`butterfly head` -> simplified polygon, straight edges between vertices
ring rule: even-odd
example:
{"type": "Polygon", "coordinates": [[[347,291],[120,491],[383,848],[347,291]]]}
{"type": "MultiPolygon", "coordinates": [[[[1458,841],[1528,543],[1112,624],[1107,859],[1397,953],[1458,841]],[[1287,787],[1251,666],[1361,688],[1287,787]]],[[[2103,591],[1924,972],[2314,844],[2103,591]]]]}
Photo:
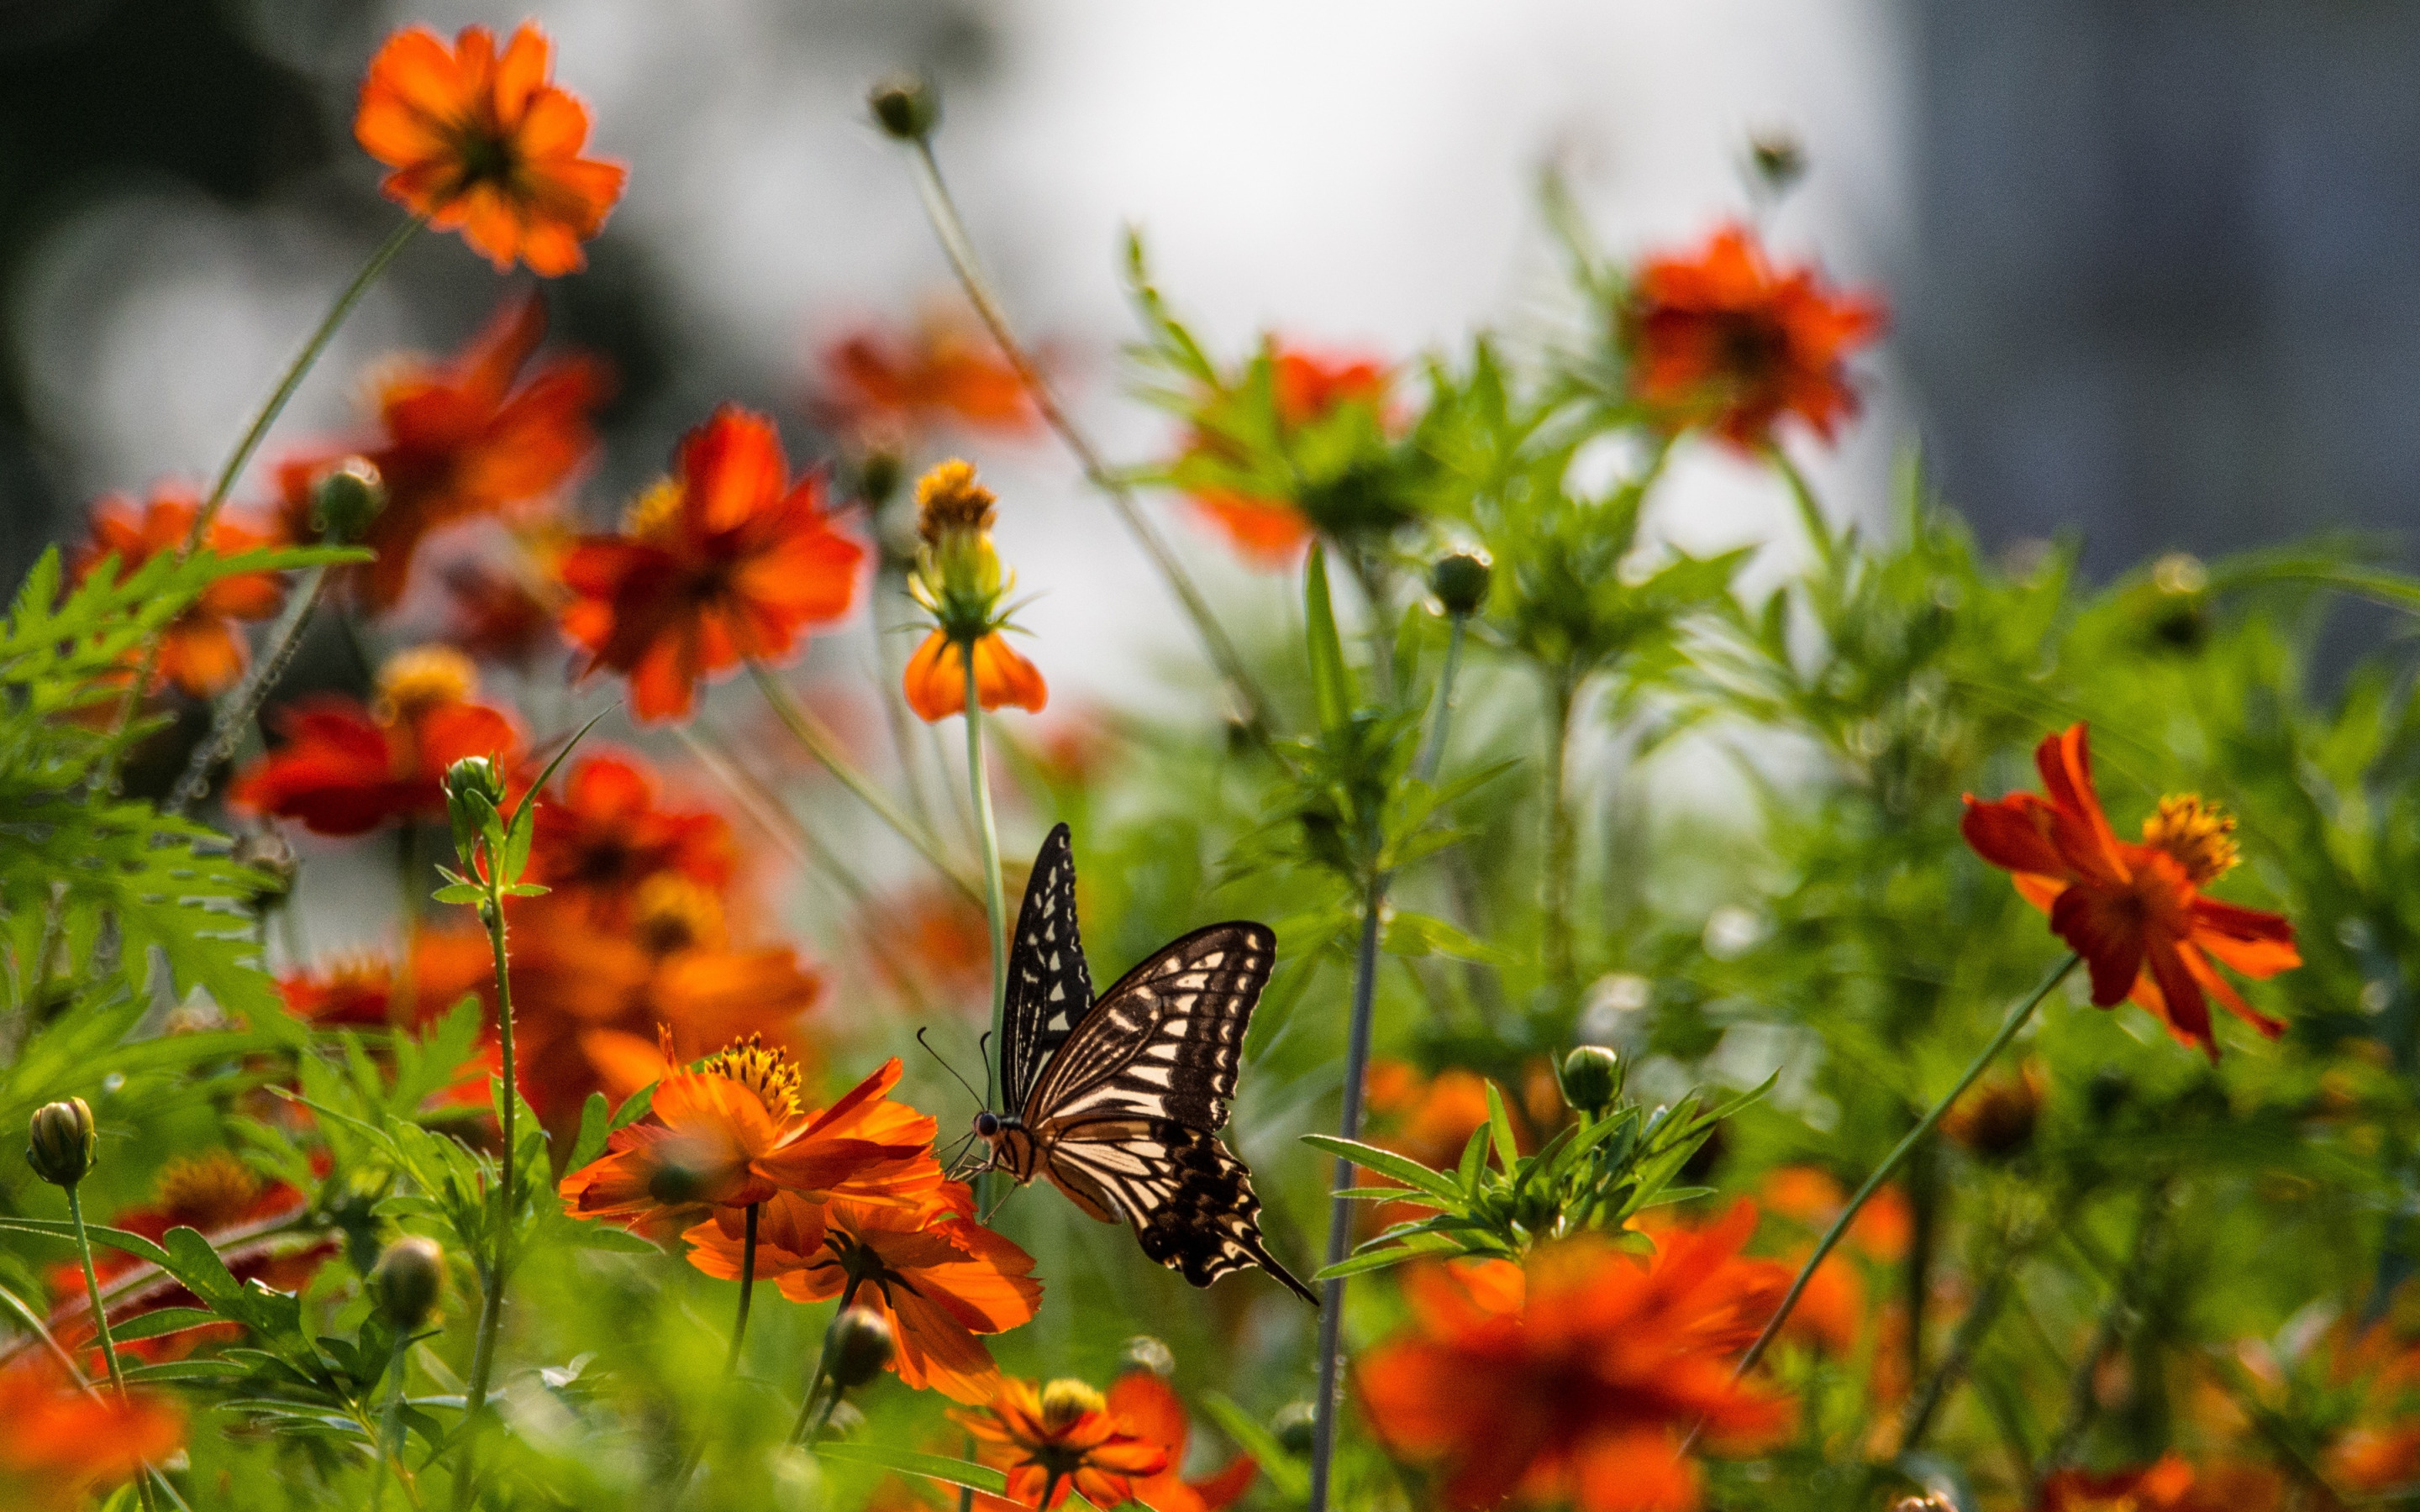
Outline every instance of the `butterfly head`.
{"type": "Polygon", "coordinates": [[[978,1113],[973,1119],[973,1131],[977,1136],[988,1141],[996,1138],[1001,1130],[1002,1120],[992,1112],[985,1110],[978,1113]]]}

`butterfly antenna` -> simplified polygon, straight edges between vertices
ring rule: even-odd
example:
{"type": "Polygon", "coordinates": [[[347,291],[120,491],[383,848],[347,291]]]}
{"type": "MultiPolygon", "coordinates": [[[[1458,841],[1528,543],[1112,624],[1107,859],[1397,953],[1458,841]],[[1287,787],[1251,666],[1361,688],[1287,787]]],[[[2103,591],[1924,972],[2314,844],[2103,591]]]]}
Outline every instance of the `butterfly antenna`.
{"type": "MultiPolygon", "coordinates": [[[[948,1062],[925,1039],[926,1030],[920,1027],[915,1034],[915,1039],[972,1096],[977,1095],[971,1084],[948,1062]]],[[[989,1108],[988,1094],[983,1096],[980,1106],[989,1108]]]]}
{"type": "Polygon", "coordinates": [[[978,1037],[978,1052],[985,1068],[986,1079],[983,1106],[986,1109],[991,1108],[994,1089],[994,1071],[993,1062],[987,1048],[991,1034],[988,1028],[978,1037]]]}

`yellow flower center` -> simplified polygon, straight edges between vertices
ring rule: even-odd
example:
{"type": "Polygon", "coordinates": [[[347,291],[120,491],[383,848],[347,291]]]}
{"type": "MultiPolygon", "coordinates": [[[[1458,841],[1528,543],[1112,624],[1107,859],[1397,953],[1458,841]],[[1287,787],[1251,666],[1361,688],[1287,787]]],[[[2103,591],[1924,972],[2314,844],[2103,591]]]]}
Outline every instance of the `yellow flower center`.
{"type": "Polygon", "coordinates": [[[939,547],[948,536],[987,532],[993,521],[996,495],[977,482],[973,466],[955,458],[934,467],[918,483],[919,535],[929,546],[939,547]]]}
{"type": "Polygon", "coordinates": [[[2226,873],[2237,864],[2240,850],[2232,836],[2237,821],[2216,806],[2207,804],[2196,794],[2163,797],[2156,814],[2145,820],[2143,830],[2145,845],[2165,852],[2180,864],[2195,886],[2204,885],[2226,873]]]}
{"type": "Polygon", "coordinates": [[[259,1196],[263,1184],[258,1177],[233,1155],[224,1150],[213,1150],[199,1156],[171,1160],[162,1171],[157,1187],[160,1205],[171,1216],[204,1231],[226,1224],[240,1216],[259,1196]]]}
{"type": "Polygon", "coordinates": [[[408,720],[435,707],[468,701],[476,689],[476,668],[468,656],[451,647],[431,645],[403,651],[391,657],[380,671],[377,682],[379,717],[388,721],[408,720]]]}
{"type": "Polygon", "coordinates": [[[682,508],[684,496],[680,483],[668,476],[659,479],[638,496],[626,509],[622,524],[623,534],[634,539],[660,543],[674,536],[682,508]]]}
{"type": "Polygon", "coordinates": [[[1089,1413],[1107,1410],[1105,1398],[1099,1391],[1081,1380],[1059,1379],[1047,1382],[1041,1394],[1042,1419],[1046,1428],[1055,1435],[1071,1429],[1089,1413]]]}
{"type": "Polygon", "coordinates": [[[688,877],[662,872],[639,884],[632,902],[634,932],[638,944],[651,954],[660,956],[693,948],[719,945],[724,936],[724,913],[721,903],[713,892],[688,877]]]}
{"type": "Polygon", "coordinates": [[[801,1072],[784,1050],[762,1044],[759,1035],[752,1034],[729,1045],[704,1062],[701,1071],[724,1077],[751,1089],[769,1113],[778,1118],[796,1117],[800,1111],[801,1072]]]}

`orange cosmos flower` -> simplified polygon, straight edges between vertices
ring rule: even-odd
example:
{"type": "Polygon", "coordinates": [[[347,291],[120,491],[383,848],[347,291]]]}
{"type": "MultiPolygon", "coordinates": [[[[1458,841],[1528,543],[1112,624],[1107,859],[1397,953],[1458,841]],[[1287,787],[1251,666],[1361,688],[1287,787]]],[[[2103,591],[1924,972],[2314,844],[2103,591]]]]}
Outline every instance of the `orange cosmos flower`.
{"type": "Polygon", "coordinates": [[[1165,1449],[1140,1437],[1126,1418],[1111,1411],[1101,1393],[1078,1380],[1054,1380],[1038,1391],[1030,1381],[1004,1378],[985,1407],[949,1414],[980,1441],[978,1458],[1007,1471],[1010,1498],[1020,1506],[1046,1509],[1062,1504],[1072,1489],[1098,1507],[1114,1507],[1134,1496],[1133,1477],[1156,1474],[1168,1466],[1165,1449]]]}
{"type": "Polygon", "coordinates": [[[1737,1257],[1757,1222],[1754,1208],[1744,1201],[1710,1229],[1666,1231],[1653,1260],[1641,1263],[1594,1235],[1539,1249],[1523,1267],[1498,1260],[1428,1267],[1407,1273],[1404,1284],[1413,1327],[1369,1355],[1361,1367],[1361,1399],[1377,1434],[1400,1455],[1437,1465],[1449,1505],[1570,1504],[1587,1512],[1681,1512],[1698,1505],[1697,1470],[1679,1448],[1700,1421],[1714,1443],[1740,1451],[1769,1444],[1791,1424],[1790,1402],[1731,1377],[1733,1362],[1777,1304],[1790,1273],[1777,1264],[1737,1257]]]}
{"type": "Polygon", "coordinates": [[[711,811],[669,810],[658,806],[658,781],[652,769],[636,756],[593,752],[573,764],[555,794],[536,809],[529,879],[584,904],[599,929],[627,929],[636,888],[657,874],[673,873],[717,891],[730,885],[737,858],[729,823],[711,811]]]}
{"type": "Polygon", "coordinates": [[[358,835],[392,823],[444,817],[443,773],[452,763],[466,756],[502,756],[508,764],[519,748],[519,735],[507,715],[472,700],[476,673],[467,658],[447,648],[425,647],[396,655],[380,673],[378,702],[368,709],[348,698],[328,695],[300,701],[284,711],[276,722],[284,743],[240,774],[229,791],[230,804],[242,811],[296,819],[315,833],[333,836],[358,835]]]}
{"type": "Polygon", "coordinates": [[[2104,1473],[2060,1469],[2043,1478],[2036,1512],[2273,1512],[2282,1503],[2283,1485],[2276,1473],[2266,1467],[2242,1464],[2196,1467],[2172,1453],[2149,1465],[2104,1473]]]}
{"type": "Polygon", "coordinates": [[[129,1480],[145,1464],[163,1460],[186,1442],[183,1415],[171,1401],[145,1392],[122,1399],[113,1392],[87,1392],[73,1385],[47,1360],[33,1358],[0,1370],[0,1487],[8,1490],[8,1505],[31,1509],[81,1507],[95,1490],[129,1480]]]}
{"type": "Polygon", "coordinates": [[[831,527],[818,473],[793,480],[771,421],[727,404],[681,440],[673,477],[659,483],[634,505],[620,534],[582,536],[563,563],[563,579],[574,597],[562,621],[566,636],[589,654],[583,678],[602,666],[629,677],[636,716],[643,720],[684,717],[691,710],[699,680],[729,671],[743,659],[775,660],[789,655],[802,631],[836,622],[852,608],[863,549],[831,527]]]}
{"type": "Polygon", "coordinates": [[[551,41],[535,24],[524,23],[498,54],[493,33],[481,26],[464,27],[452,46],[427,26],[413,26],[391,36],[369,64],[354,125],[356,139],[369,155],[394,169],[381,185],[385,193],[442,231],[457,230],[502,273],[520,261],[541,276],[558,276],[585,267],[581,243],[597,236],[622,192],[628,170],[616,163],[582,156],[591,126],[579,99],[551,84],[551,41]]]}
{"type": "Polygon", "coordinates": [[[1855,414],[1859,402],[1844,369],[1847,357],[1879,336],[1886,318],[1880,301],[1828,289],[1810,268],[1776,271],[1750,230],[1734,224],[1720,229],[1694,255],[1652,258],[1640,269],[1619,323],[1632,363],[1631,384],[1636,399],[1669,427],[1705,426],[1736,449],[1751,450],[1769,442],[1779,419],[1793,414],[1828,442],[1840,420],[1855,414]]]}
{"type": "Polygon", "coordinates": [[[604,1155],[561,1182],[563,1197],[580,1215],[659,1225],[697,1206],[740,1210],[787,1190],[819,1201],[838,1195],[876,1200],[916,1200],[939,1180],[926,1178],[935,1120],[887,1099],[903,1068],[895,1057],[829,1108],[812,1115],[800,1110],[798,1069],[780,1052],[751,1039],[710,1057],[701,1071],[675,1070],[659,1082],[646,1118],[613,1134],[604,1155]]]}
{"type": "Polygon", "coordinates": [[[1006,643],[1007,615],[1000,605],[1016,581],[1001,563],[990,537],[997,498],[977,482],[972,466],[955,459],[932,469],[918,485],[920,549],[909,580],[910,592],[934,618],[937,626],[911,656],[904,675],[904,693],[912,711],[930,723],[966,710],[968,653],[971,648],[978,702],[985,711],[1010,705],[1039,713],[1047,704],[1047,689],[1038,670],[1006,643]]]}
{"type": "Polygon", "coordinates": [[[2049,915],[2051,928],[2088,964],[2094,1005],[2106,1008],[2130,998],[2160,1019],[2180,1042],[2201,1047],[2214,1063],[2220,1053],[2206,1004],[2211,996],[2268,1038],[2282,1035],[2285,1025],[2252,1009],[2211,965],[2211,959],[2258,980],[2300,964],[2291,924],[2281,916],[2219,902],[2200,890],[2237,863],[2233,820],[2192,795],[2165,798],[2144,825],[2142,844],[2118,841],[2094,790],[2085,726],[2078,724],[2040,743],[2035,759],[2049,798],[2023,793],[1988,803],[1968,795],[1962,833],[1983,859],[2010,871],[2019,893],[2049,915]]]}
{"type": "Polygon", "coordinates": [[[1163,1449],[1167,1462],[1161,1471],[1133,1480],[1131,1496],[1157,1512],[1223,1512],[1247,1491],[1260,1468],[1249,1456],[1238,1456],[1219,1471],[1202,1479],[1188,1481],[1181,1476],[1191,1428],[1183,1402],[1166,1381],[1150,1370],[1132,1370],[1120,1377],[1107,1395],[1109,1412],[1124,1417],[1138,1437],[1163,1449]]]}
{"type": "MultiPolygon", "coordinates": [[[[1000,1375],[981,1337],[1024,1324],[1037,1311],[1042,1285],[1031,1276],[1034,1261],[1018,1245],[975,1222],[971,1196],[962,1183],[942,1181],[939,1165],[928,1160],[900,1180],[886,1201],[833,1194],[821,1202],[805,1193],[784,1192],[769,1200],[760,1213],[756,1275],[775,1278],[783,1295],[802,1304],[832,1300],[881,1313],[892,1326],[897,1345],[889,1367],[910,1388],[938,1390],[958,1402],[988,1400],[1000,1375]]],[[[737,1280],[744,1247],[744,1215],[725,1207],[682,1236],[691,1246],[690,1262],[707,1275],[737,1280]]]]}
{"type": "MultiPolygon", "coordinates": [[[[1277,345],[1271,354],[1272,400],[1281,440],[1325,421],[1348,405],[1384,411],[1391,372],[1384,362],[1365,355],[1320,353],[1277,345]]],[[[1261,497],[1228,488],[1202,487],[1188,496],[1205,519],[1224,535],[1249,564],[1271,570],[1289,569],[1310,544],[1318,527],[1296,502],[1286,498],[1261,497]]],[[[1195,440],[1191,455],[1215,456],[1227,448],[1220,441],[1205,437],[1195,440]]]]}
{"type": "Polygon", "coordinates": [[[960,319],[927,316],[905,333],[870,325],[854,330],[823,349],[819,364],[822,374],[817,408],[832,426],[865,440],[902,444],[945,424],[1004,436],[1029,435],[1038,428],[1041,418],[1015,368],[1000,356],[988,334],[960,319]]]}
{"type": "MultiPolygon", "coordinates": [[[[190,697],[209,698],[234,687],[248,662],[248,648],[235,622],[265,620],[278,612],[285,594],[277,574],[261,571],[223,578],[207,589],[163,630],[151,689],[170,683],[190,697]]],[[[111,496],[93,506],[89,541],[77,554],[73,579],[80,584],[111,555],[117,559],[116,580],[121,580],[158,554],[180,552],[202,507],[199,495],[183,486],[163,485],[141,505],[126,496],[111,496]]],[[[223,513],[212,521],[205,548],[225,557],[273,544],[271,532],[248,527],[223,513]]]]}
{"type": "MultiPolygon", "coordinates": [[[[389,1027],[392,1022],[394,964],[383,954],[368,952],[341,957],[322,965],[287,974],[277,983],[287,1012],[312,1025],[329,1027],[389,1027]]],[[[410,1025],[415,1028],[443,1015],[463,998],[491,982],[491,949],[484,932],[425,928],[415,933],[411,957],[413,1001],[410,1025]]]]}

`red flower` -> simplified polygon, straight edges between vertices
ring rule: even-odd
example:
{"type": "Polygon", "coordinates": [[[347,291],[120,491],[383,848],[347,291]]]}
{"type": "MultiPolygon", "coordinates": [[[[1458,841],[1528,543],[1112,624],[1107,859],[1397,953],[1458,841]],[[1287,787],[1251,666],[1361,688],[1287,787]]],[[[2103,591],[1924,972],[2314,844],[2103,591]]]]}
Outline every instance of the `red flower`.
{"type": "MultiPolygon", "coordinates": [[[[343,958],[313,970],[293,972],[279,980],[279,989],[287,1012],[317,1026],[388,1028],[395,1020],[394,965],[387,958],[373,953],[343,958]]],[[[493,967],[489,945],[484,932],[425,929],[415,933],[411,960],[412,1002],[407,1008],[407,1024],[414,1028],[446,1013],[466,995],[490,984],[493,967]]]]}
{"type": "Polygon", "coordinates": [[[1696,1468],[1679,1453],[1685,1437],[1701,1422],[1715,1443],[1742,1450],[1768,1443],[1790,1425],[1790,1403],[1732,1377],[1732,1363],[1776,1304],[1790,1276],[1782,1267],[1736,1256],[1756,1225],[1755,1210],[1745,1201],[1709,1230],[1667,1230],[1652,1261],[1641,1263],[1592,1235],[1538,1250],[1523,1268],[1504,1260],[1413,1270],[1404,1279],[1413,1327],[1369,1355],[1361,1367],[1362,1399],[1377,1434],[1400,1454],[1438,1464],[1449,1505],[1483,1508],[1512,1498],[1525,1504],[1571,1504],[1586,1512],[1677,1512],[1698,1504],[1696,1468]]]}
{"type": "Polygon", "coordinates": [[[2019,893],[2049,915],[2052,930],[2086,959],[2095,1005],[2107,1008],[2129,998],[2159,1018],[2180,1042],[2201,1047],[2214,1062],[2220,1054],[2206,1004],[2209,995],[2270,1039],[2283,1034],[2285,1025],[2252,1009],[2212,967],[2212,959],[2257,980],[2300,964],[2290,923],[2280,916],[2205,897],[2200,889],[2234,867],[2233,820],[2191,795],[2165,798],[2144,825],[2142,844],[2118,841],[2094,790],[2085,727],[2079,724],[2039,744],[2035,759],[2049,798],[2023,793],[1988,803],[1967,795],[1962,835],[1983,859],[2010,871],[2019,893]]]}
{"type": "Polygon", "coordinates": [[[1133,1476],[1156,1474],[1167,1466],[1166,1450],[1140,1438],[1126,1418],[1112,1412],[1099,1392],[1080,1381],[1056,1379],[1037,1392],[1031,1382],[1005,1378],[987,1405],[980,1410],[953,1412],[950,1415],[981,1442],[978,1458],[1007,1470],[1009,1496],[1018,1505],[1041,1509],[1061,1505],[1070,1490],[1078,1491],[1097,1508],[1114,1507],[1133,1497],[1133,1476]]]}
{"type": "Polygon", "coordinates": [[[531,571],[500,570],[473,560],[449,564],[440,579],[451,609],[442,639],[480,661],[526,668],[556,642],[556,610],[551,583],[540,583],[531,571]]]}
{"type": "MultiPolygon", "coordinates": [[[[1346,406],[1357,405],[1383,411],[1391,378],[1385,363],[1363,355],[1318,353],[1278,346],[1271,359],[1271,393],[1281,442],[1296,432],[1324,422],[1346,406]]],[[[1294,500],[1277,497],[1261,497],[1230,488],[1196,487],[1188,497],[1197,508],[1249,564],[1275,571],[1290,568],[1309,546],[1318,527],[1294,500]]],[[[1229,449],[1225,443],[1203,436],[1194,442],[1192,455],[1213,457],[1229,449]]]]}
{"type": "Polygon", "coordinates": [[[38,1357],[0,1370],[0,1487],[9,1493],[8,1505],[33,1510],[83,1506],[93,1490],[128,1480],[145,1464],[163,1461],[185,1443],[183,1416],[173,1403],[146,1392],[122,1399],[114,1393],[79,1390],[47,1361],[38,1357]]]}
{"type": "Polygon", "coordinates": [[[1123,1416],[1139,1438],[1164,1450],[1167,1465],[1159,1472],[1133,1481],[1132,1497],[1158,1512],[1221,1512],[1243,1496],[1260,1468],[1249,1456],[1239,1456],[1212,1475],[1191,1482],[1181,1477],[1191,1427],[1182,1401],[1162,1378],[1148,1370],[1133,1370],[1119,1378],[1107,1395],[1109,1412],[1123,1416]]]}
{"type": "Polygon", "coordinates": [[[446,648],[422,648],[396,656],[380,673],[380,699],[372,709],[342,697],[325,696],[300,701],[284,711],[276,723],[285,742],[241,774],[230,789],[229,802],[240,810],[298,820],[314,832],[333,836],[358,835],[388,824],[445,815],[442,776],[451,763],[467,756],[503,756],[508,763],[519,748],[519,735],[505,714],[470,700],[476,673],[465,657],[446,648]]]}
{"type": "Polygon", "coordinates": [[[1776,272],[1750,230],[1734,224],[1718,230],[1694,255],[1651,258],[1640,270],[1620,321],[1633,364],[1631,386],[1638,402],[1668,426],[1706,426],[1734,447],[1748,451],[1766,443],[1782,415],[1794,415],[1829,441],[1838,422],[1856,413],[1858,399],[1846,376],[1845,359],[1879,335],[1886,317],[1878,300],[1828,289],[1810,268],[1776,272]]]}
{"type": "Polygon", "coordinates": [[[563,618],[566,634],[590,654],[583,677],[602,666],[629,677],[637,717],[645,720],[683,717],[690,710],[700,679],[729,671],[743,659],[775,660],[789,655],[802,631],[839,621],[853,605],[862,548],[834,530],[826,513],[820,475],[793,479],[771,421],[728,404],[682,440],[673,477],[660,483],[635,505],[620,534],[582,536],[564,563],[563,577],[575,598],[563,618]]]}
{"type": "Polygon", "coordinates": [[[834,427],[867,440],[902,444],[945,423],[1009,437],[1032,433],[1041,418],[1015,368],[1001,357],[986,333],[961,321],[928,317],[906,334],[870,325],[852,332],[827,347],[821,356],[822,381],[818,406],[834,427]]]}
{"type": "Polygon", "coordinates": [[[730,825],[713,812],[668,810],[658,806],[657,780],[651,769],[638,758],[594,752],[573,765],[556,792],[536,808],[530,880],[583,903],[597,927],[615,931],[629,926],[632,898],[640,885],[659,873],[675,872],[716,891],[729,886],[736,862],[730,825]]]}
{"type": "MultiPolygon", "coordinates": [[[[262,571],[219,579],[162,632],[152,689],[170,683],[191,697],[209,698],[236,685],[248,661],[247,645],[234,622],[262,620],[276,614],[284,598],[278,575],[262,571]]],[[[116,580],[121,580],[156,555],[180,551],[199,514],[201,500],[194,491],[178,486],[161,486],[140,507],[130,498],[116,495],[94,505],[90,540],[75,559],[74,579],[80,584],[110,555],[117,557],[116,580]]],[[[225,557],[272,544],[271,533],[249,528],[222,514],[212,521],[204,546],[225,557]]]]}
{"type": "Polygon", "coordinates": [[[443,231],[461,230],[467,243],[504,273],[519,260],[542,276],[561,275],[586,266],[581,243],[597,236],[622,191],[628,173],[620,164],[582,157],[591,123],[580,100],[551,84],[551,41],[536,25],[524,23],[498,55],[494,35],[483,26],[465,27],[450,48],[436,32],[419,25],[393,34],[369,64],[354,125],[357,141],[372,157],[395,169],[381,185],[386,194],[443,231]]]}

